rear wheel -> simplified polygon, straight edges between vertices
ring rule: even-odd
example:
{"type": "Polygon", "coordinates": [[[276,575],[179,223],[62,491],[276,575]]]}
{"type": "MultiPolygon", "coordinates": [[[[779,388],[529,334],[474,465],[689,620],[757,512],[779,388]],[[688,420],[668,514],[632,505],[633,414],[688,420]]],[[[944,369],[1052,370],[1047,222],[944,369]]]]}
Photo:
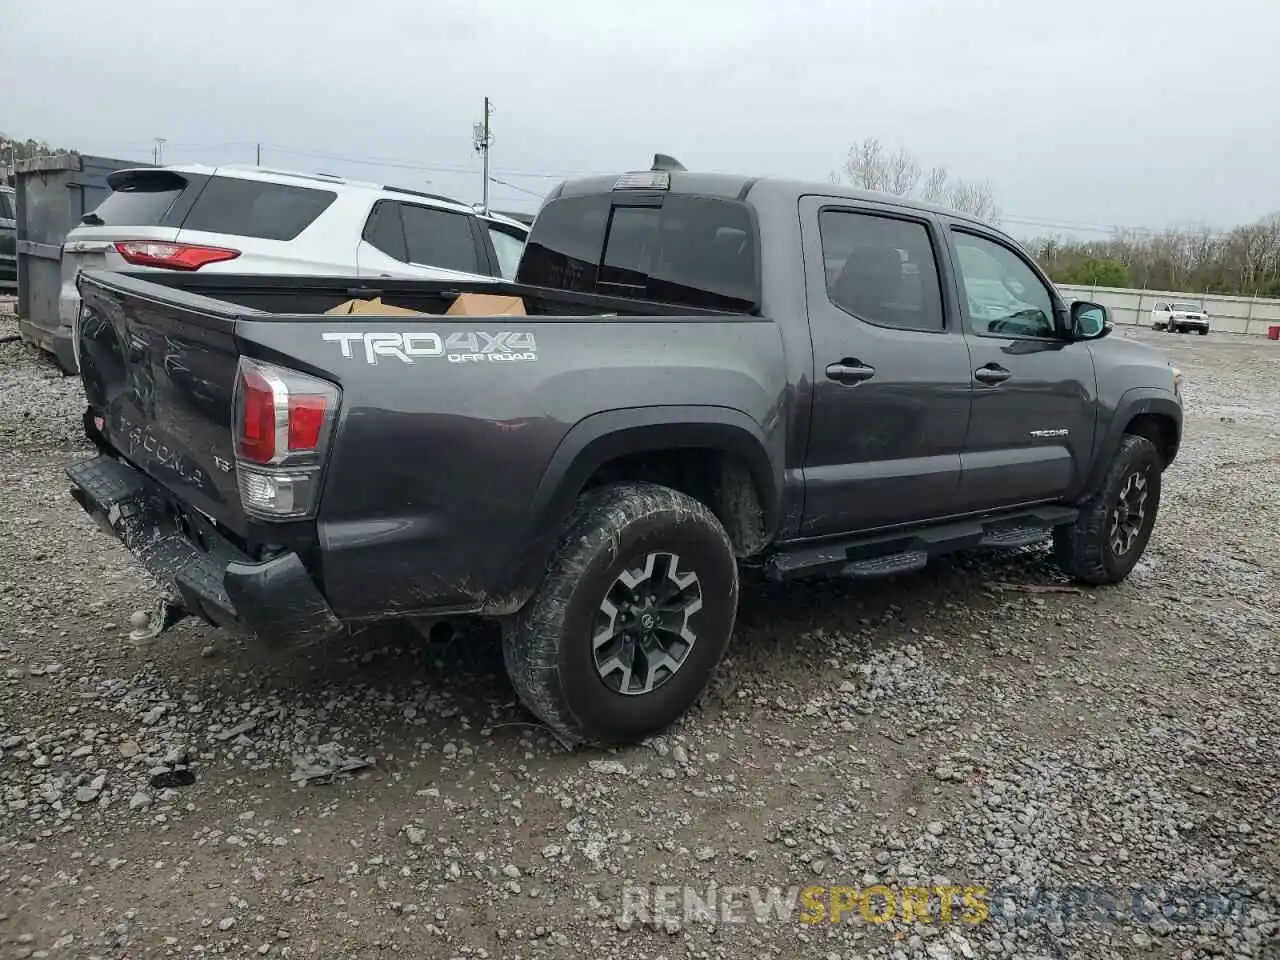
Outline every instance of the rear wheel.
{"type": "Polygon", "coordinates": [[[568,742],[631,743],[668,726],[694,703],[708,684],[728,642],[737,613],[738,573],[732,545],[719,521],[703,504],[677,491],[651,483],[625,483],[592,490],[581,498],[539,590],[503,631],[504,658],[513,686],[524,705],[568,742]]]}
{"type": "Polygon", "coordinates": [[[1073,578],[1094,584],[1116,583],[1126,578],[1145,551],[1158,513],[1162,477],[1160,456],[1151,440],[1127,433],[1122,439],[1099,492],[1082,506],[1075,524],[1056,528],[1054,532],[1054,556],[1059,567],[1073,578]]]}

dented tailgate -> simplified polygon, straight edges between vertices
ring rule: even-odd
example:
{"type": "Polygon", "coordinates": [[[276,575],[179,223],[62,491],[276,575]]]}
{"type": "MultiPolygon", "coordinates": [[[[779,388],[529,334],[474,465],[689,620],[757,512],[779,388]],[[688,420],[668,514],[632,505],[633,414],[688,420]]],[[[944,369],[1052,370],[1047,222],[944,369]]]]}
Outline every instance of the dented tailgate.
{"type": "Polygon", "coordinates": [[[231,427],[232,401],[238,358],[235,336],[236,318],[246,308],[146,283],[127,276],[89,271],[78,280],[83,303],[74,333],[81,374],[95,426],[118,452],[172,492],[180,500],[233,531],[243,534],[246,523],[236,484],[231,427]]]}

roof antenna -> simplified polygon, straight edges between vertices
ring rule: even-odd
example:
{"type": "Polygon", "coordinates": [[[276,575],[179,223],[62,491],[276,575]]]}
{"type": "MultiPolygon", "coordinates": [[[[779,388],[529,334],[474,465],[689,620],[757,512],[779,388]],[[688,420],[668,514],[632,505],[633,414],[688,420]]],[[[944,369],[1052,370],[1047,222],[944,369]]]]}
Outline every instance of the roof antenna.
{"type": "Polygon", "coordinates": [[[650,170],[657,171],[671,171],[673,170],[682,171],[687,170],[681,163],[674,158],[668,155],[660,153],[655,153],[653,164],[650,170]]]}

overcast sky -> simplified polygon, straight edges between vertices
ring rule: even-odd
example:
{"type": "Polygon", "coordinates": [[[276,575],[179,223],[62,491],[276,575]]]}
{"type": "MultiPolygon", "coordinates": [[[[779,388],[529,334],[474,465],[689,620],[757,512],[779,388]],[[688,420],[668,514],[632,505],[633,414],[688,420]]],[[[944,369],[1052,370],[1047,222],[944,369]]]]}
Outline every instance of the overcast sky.
{"type": "Polygon", "coordinates": [[[656,150],[673,154],[690,168],[823,180],[841,165],[850,143],[868,135],[948,167],[953,176],[991,179],[1008,228],[1021,236],[1051,232],[1031,220],[1095,225],[1234,225],[1280,209],[1280,74],[1273,40],[1280,35],[1280,5],[1273,0],[1073,0],[1069,3],[1034,0],[629,0],[218,0],[212,3],[119,4],[97,0],[6,0],[16,12],[0,31],[0,131],[91,152],[149,161],[154,136],[166,137],[166,162],[252,162],[261,141],[264,165],[336,173],[479,199],[481,177],[470,134],[486,94],[495,101],[493,162],[496,206],[535,210],[539,196],[565,174],[645,168],[656,150]]]}

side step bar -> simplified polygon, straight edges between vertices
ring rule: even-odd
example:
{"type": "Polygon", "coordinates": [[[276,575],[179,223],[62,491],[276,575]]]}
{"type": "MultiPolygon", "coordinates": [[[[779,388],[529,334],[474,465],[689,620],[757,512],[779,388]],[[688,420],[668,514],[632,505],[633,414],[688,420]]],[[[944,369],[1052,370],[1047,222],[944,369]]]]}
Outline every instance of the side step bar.
{"type": "Polygon", "coordinates": [[[924,567],[930,557],[961,550],[981,548],[1014,548],[1035,544],[1048,537],[1054,527],[1074,522],[1079,513],[1074,507],[1042,506],[1025,510],[837,541],[796,544],[770,556],[764,563],[764,572],[769,579],[783,581],[801,576],[834,575],[853,577],[879,577],[917,571],[924,567]]]}

